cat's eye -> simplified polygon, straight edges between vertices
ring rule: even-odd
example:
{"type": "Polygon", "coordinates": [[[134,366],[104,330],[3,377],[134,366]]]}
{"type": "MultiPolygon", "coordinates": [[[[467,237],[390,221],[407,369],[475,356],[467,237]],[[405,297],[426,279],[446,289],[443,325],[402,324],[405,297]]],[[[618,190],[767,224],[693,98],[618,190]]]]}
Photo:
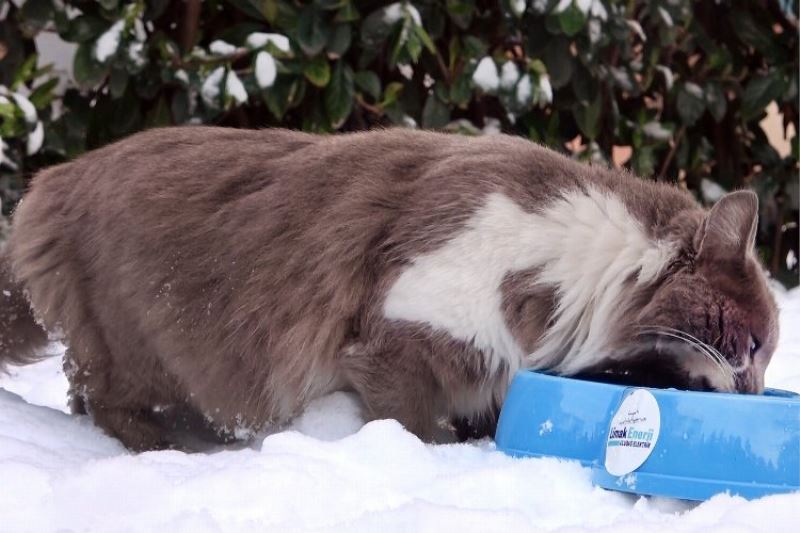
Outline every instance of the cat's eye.
{"type": "Polygon", "coordinates": [[[760,349],[761,345],[758,339],[751,335],[750,338],[749,348],[751,357],[754,357],[758,350],[760,349]]]}

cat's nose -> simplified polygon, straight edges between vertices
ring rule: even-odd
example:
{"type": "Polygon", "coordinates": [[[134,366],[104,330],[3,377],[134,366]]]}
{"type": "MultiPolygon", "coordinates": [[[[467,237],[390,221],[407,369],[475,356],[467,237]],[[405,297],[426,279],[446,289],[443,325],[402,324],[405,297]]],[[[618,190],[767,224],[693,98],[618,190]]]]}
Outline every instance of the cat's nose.
{"type": "Polygon", "coordinates": [[[737,376],[737,389],[739,393],[748,394],[762,394],[764,391],[764,377],[763,373],[757,372],[748,372],[744,374],[737,376]]]}
{"type": "Polygon", "coordinates": [[[765,388],[764,383],[764,374],[759,372],[754,372],[755,375],[753,381],[754,386],[751,392],[755,394],[763,394],[765,388]]]}

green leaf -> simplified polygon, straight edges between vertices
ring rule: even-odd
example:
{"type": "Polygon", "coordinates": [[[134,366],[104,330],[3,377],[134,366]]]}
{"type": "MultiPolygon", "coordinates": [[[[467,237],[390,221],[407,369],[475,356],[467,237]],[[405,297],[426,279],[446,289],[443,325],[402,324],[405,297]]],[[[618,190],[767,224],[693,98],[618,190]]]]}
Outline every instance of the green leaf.
{"type": "Polygon", "coordinates": [[[381,81],[377,74],[371,71],[360,71],[355,74],[354,79],[356,86],[372,97],[376,101],[380,98],[381,92],[381,81]]]}
{"type": "Polygon", "coordinates": [[[631,92],[637,92],[637,87],[631,74],[626,68],[610,66],[608,70],[615,84],[624,91],[631,92]]]}
{"type": "Polygon", "coordinates": [[[488,50],[488,46],[484,41],[477,37],[470,35],[463,37],[462,41],[463,47],[463,55],[467,58],[476,58],[484,56],[488,50]]]}
{"type": "Polygon", "coordinates": [[[305,77],[313,84],[318,87],[324,87],[328,85],[331,75],[330,66],[327,60],[324,56],[316,56],[305,66],[304,73],[305,77]]]}
{"type": "Polygon", "coordinates": [[[573,65],[573,59],[569,51],[570,42],[568,40],[556,38],[545,47],[544,60],[546,66],[546,70],[549,75],[551,84],[554,89],[558,89],[567,85],[572,75],[573,65]]]}
{"type": "Polygon", "coordinates": [[[354,2],[350,1],[352,2],[348,2],[339,10],[334,18],[334,22],[341,23],[354,22],[360,18],[360,14],[357,9],[354,2]]]}
{"type": "Polygon", "coordinates": [[[652,146],[645,146],[634,151],[632,158],[632,167],[635,173],[644,177],[649,177],[653,175],[655,170],[655,163],[654,150],[652,146]]]}
{"type": "Polygon", "coordinates": [[[662,123],[655,121],[650,121],[642,126],[642,132],[648,137],[653,140],[662,142],[670,140],[672,136],[672,130],[666,127],[662,123]]]}
{"type": "Polygon", "coordinates": [[[352,37],[351,26],[348,24],[339,24],[334,29],[331,37],[327,45],[327,51],[338,57],[344,56],[351,44],[351,35],[352,37]]]}
{"type": "Polygon", "coordinates": [[[446,0],[446,11],[455,24],[462,30],[467,30],[469,27],[476,7],[475,4],[475,0],[446,0]]]}
{"type": "Polygon", "coordinates": [[[582,30],[586,23],[586,17],[582,11],[573,3],[566,9],[557,15],[559,24],[561,29],[567,36],[572,37],[582,30]]]}
{"type": "Polygon", "coordinates": [[[298,97],[302,98],[302,95],[305,91],[306,82],[301,78],[291,78],[283,76],[278,76],[274,85],[267,91],[262,92],[263,98],[270,112],[279,120],[283,119],[285,114],[293,105],[298,97]]]}
{"type": "Polygon", "coordinates": [[[329,26],[325,24],[319,12],[312,6],[308,6],[301,12],[297,21],[296,36],[296,40],[307,56],[315,56],[324,49],[327,43],[329,35],[329,26]]]}
{"type": "Polygon", "coordinates": [[[785,81],[777,70],[773,70],[769,75],[762,77],[757,77],[750,80],[745,89],[742,95],[742,105],[741,112],[744,120],[748,121],[761,115],[768,104],[773,100],[779,100],[786,87],[785,81]]]}
{"type": "Polygon", "coordinates": [[[601,105],[602,99],[598,96],[597,96],[588,104],[577,103],[573,108],[573,115],[582,133],[590,140],[596,139],[598,134],[599,120],[601,113],[601,105]]]}
{"type": "Polygon", "coordinates": [[[776,35],[769,27],[762,24],[764,20],[769,21],[771,17],[753,17],[752,14],[745,9],[740,8],[731,10],[731,22],[737,36],[742,42],[754,47],[763,54],[772,57],[774,62],[784,62],[785,54],[779,44],[779,37],[772,37],[776,35]]]}
{"type": "Polygon", "coordinates": [[[104,78],[106,74],[106,67],[96,62],[92,54],[93,42],[84,42],[79,45],[76,52],[73,63],[73,74],[77,83],[81,86],[87,88],[92,88],[101,82],[104,78]]]}
{"type": "Polygon", "coordinates": [[[325,109],[329,120],[334,129],[340,127],[350,115],[353,104],[354,88],[353,73],[349,65],[344,64],[341,60],[336,62],[330,82],[325,91],[324,98],[325,109]]]}
{"type": "Polygon", "coordinates": [[[110,73],[109,82],[109,87],[112,99],[118,99],[125,93],[128,83],[129,76],[126,70],[119,68],[112,68],[110,73]]]}
{"type": "Polygon", "coordinates": [[[9,101],[9,102],[0,103],[0,129],[0,137],[9,138],[20,137],[26,134],[27,130],[27,125],[24,120],[24,116],[17,106],[9,101]]]}
{"type": "Polygon", "coordinates": [[[59,34],[65,41],[78,43],[87,41],[100,35],[106,29],[107,23],[101,18],[90,15],[82,15],[68,22],[64,31],[60,31],[59,34]]]}
{"type": "Polygon", "coordinates": [[[384,92],[383,99],[380,104],[383,107],[387,107],[392,105],[397,101],[399,96],[403,89],[403,84],[398,82],[391,82],[385,87],[384,92]]]}
{"type": "Polygon", "coordinates": [[[35,33],[44,28],[54,16],[54,12],[52,0],[26,0],[22,5],[20,9],[20,15],[25,24],[31,28],[35,33]]]}
{"type": "Polygon", "coordinates": [[[725,116],[727,109],[727,101],[724,90],[720,84],[716,82],[710,82],[706,85],[705,98],[708,109],[716,122],[720,122],[725,116]]]}
{"type": "Polygon", "coordinates": [[[702,115],[706,108],[704,93],[701,87],[692,82],[686,82],[679,87],[676,105],[678,113],[684,123],[688,126],[692,126],[702,115]]]}
{"type": "MultiPolygon", "coordinates": [[[[416,33],[409,33],[406,38],[405,44],[405,48],[409,55],[412,62],[416,63],[422,50],[422,43],[419,37],[416,33]]],[[[402,37],[405,32],[401,32],[398,37],[398,49],[403,44],[402,37]]],[[[398,59],[398,55],[395,54],[392,59],[392,63],[396,63],[398,59]]]]}
{"type": "Polygon", "coordinates": [[[148,112],[145,118],[145,128],[166,126],[171,124],[171,118],[170,109],[167,104],[166,97],[163,95],[158,98],[155,106],[148,112]]]}
{"type": "Polygon", "coordinates": [[[580,102],[587,103],[593,99],[598,94],[599,88],[597,79],[591,76],[590,72],[579,63],[578,63],[572,75],[570,86],[574,92],[576,99],[580,102]]]}
{"type": "Polygon", "coordinates": [[[437,50],[433,41],[423,27],[412,22],[413,26],[413,30],[416,35],[428,51],[433,54],[437,54],[437,50]]]}
{"type": "Polygon", "coordinates": [[[461,74],[463,75],[457,77],[450,86],[449,97],[450,102],[463,109],[466,109],[472,95],[472,89],[471,76],[461,74]]]}
{"type": "Polygon", "coordinates": [[[16,72],[13,81],[11,85],[11,89],[14,90],[20,85],[30,80],[36,70],[36,66],[38,58],[38,54],[31,54],[25,61],[16,72]]]}
{"type": "Polygon", "coordinates": [[[450,120],[450,110],[440,99],[433,94],[429,94],[423,109],[422,118],[422,124],[424,128],[435,129],[442,128],[448,124],[450,120]]]}
{"type": "Polygon", "coordinates": [[[394,25],[387,24],[385,17],[384,9],[380,8],[369,14],[364,20],[361,25],[360,33],[363,46],[367,50],[379,48],[384,43],[391,33],[394,25]]]}
{"type": "Polygon", "coordinates": [[[175,124],[184,124],[191,118],[190,113],[190,106],[188,94],[185,90],[179,89],[174,91],[170,106],[171,117],[175,124]]]}
{"type": "Polygon", "coordinates": [[[49,106],[52,101],[55,97],[55,95],[53,91],[58,84],[58,78],[53,78],[38,86],[28,97],[31,102],[37,109],[42,110],[49,106]]]}
{"type": "Polygon", "coordinates": [[[338,10],[349,2],[349,0],[313,0],[315,4],[324,10],[331,11],[338,10]]]}
{"type": "MultiPolygon", "coordinates": [[[[271,23],[274,19],[268,19],[259,7],[251,0],[226,0],[231,4],[241,11],[243,13],[257,20],[261,20],[267,18],[271,23]]],[[[265,1],[263,6],[267,11],[271,7],[275,7],[275,2],[265,1]]]]}

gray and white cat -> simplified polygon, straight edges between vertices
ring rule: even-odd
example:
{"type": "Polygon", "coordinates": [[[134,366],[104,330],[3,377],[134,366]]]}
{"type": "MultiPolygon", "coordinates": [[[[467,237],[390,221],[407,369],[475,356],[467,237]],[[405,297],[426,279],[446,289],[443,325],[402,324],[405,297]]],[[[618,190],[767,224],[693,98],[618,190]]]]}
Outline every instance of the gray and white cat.
{"type": "Polygon", "coordinates": [[[146,131],[39,174],[16,213],[6,259],[17,282],[5,281],[7,303],[0,317],[0,361],[21,362],[44,336],[30,325],[30,312],[19,291],[26,290],[37,315],[50,330],[63,331],[72,406],[134,450],[173,446],[168,426],[158,414],[171,409],[202,414],[218,432],[238,427],[258,429],[286,422],[314,398],[342,388],[359,393],[369,417],[394,417],[425,440],[439,437],[443,420],[463,420],[472,428],[490,425],[515,370],[525,368],[647,385],[760,393],[765,369],[777,343],[777,310],[753,251],[757,212],[756,195],[743,191],[726,195],[708,213],[686,192],[669,185],[642,180],[623,171],[584,165],[527,141],[502,135],[473,138],[400,129],[323,137],[281,130],[249,131],[192,127],[146,131]]]}

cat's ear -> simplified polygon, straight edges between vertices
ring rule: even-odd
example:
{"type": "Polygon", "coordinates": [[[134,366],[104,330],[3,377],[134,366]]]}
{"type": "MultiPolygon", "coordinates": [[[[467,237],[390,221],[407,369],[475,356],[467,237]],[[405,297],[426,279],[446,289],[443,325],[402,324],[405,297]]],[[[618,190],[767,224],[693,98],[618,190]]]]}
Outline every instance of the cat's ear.
{"type": "Polygon", "coordinates": [[[727,194],[716,203],[708,214],[701,230],[700,242],[698,252],[699,258],[708,257],[718,260],[744,260],[748,251],[753,249],[756,237],[758,216],[758,197],[754,192],[743,190],[727,194]]]}

